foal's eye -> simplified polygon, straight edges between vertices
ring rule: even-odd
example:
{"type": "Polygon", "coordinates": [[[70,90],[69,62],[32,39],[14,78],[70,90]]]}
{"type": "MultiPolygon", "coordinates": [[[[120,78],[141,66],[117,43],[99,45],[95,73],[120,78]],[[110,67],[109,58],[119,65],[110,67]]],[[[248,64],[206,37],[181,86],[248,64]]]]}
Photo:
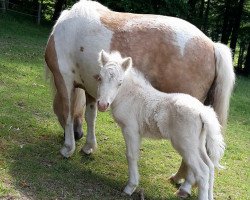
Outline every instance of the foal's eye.
{"type": "Polygon", "coordinates": [[[121,86],[122,85],[122,81],[121,80],[118,84],[118,86],[121,86]]]}

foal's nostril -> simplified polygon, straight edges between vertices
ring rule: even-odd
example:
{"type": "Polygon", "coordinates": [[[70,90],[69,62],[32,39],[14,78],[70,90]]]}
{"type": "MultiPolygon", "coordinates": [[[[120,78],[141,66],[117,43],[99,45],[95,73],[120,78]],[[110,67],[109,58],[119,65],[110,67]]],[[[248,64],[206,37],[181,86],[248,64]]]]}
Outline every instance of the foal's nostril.
{"type": "Polygon", "coordinates": [[[107,103],[107,107],[109,107],[109,103],[107,103]]]}

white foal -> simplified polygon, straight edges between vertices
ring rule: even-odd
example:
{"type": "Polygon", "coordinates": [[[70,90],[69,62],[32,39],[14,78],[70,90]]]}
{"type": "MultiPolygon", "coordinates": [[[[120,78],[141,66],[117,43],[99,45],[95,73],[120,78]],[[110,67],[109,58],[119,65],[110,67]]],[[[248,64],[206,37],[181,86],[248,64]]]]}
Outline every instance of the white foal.
{"type": "Polygon", "coordinates": [[[219,162],[224,152],[225,146],[223,137],[220,131],[220,125],[213,109],[205,106],[195,98],[185,94],[168,94],[160,92],[153,88],[144,78],[140,73],[131,68],[132,62],[131,58],[122,58],[119,52],[109,54],[102,51],[99,59],[101,67],[100,74],[95,76],[98,81],[98,100],[97,102],[99,111],[106,111],[111,106],[113,116],[121,128],[126,144],[126,154],[128,162],[129,174],[129,180],[124,192],[130,195],[134,192],[139,183],[139,176],[137,163],[139,156],[139,152],[141,137],[148,137],[169,139],[174,147],[183,158],[188,167],[188,174],[185,182],[181,185],[180,190],[189,193],[193,184],[197,183],[199,192],[199,200],[213,200],[214,167],[220,167],[219,162]]]}

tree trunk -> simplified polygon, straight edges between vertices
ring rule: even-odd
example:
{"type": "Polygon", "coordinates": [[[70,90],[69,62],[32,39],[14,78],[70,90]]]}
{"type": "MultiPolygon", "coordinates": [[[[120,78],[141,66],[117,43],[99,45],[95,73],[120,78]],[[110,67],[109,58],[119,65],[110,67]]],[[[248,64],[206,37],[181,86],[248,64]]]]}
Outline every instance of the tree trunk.
{"type": "Polygon", "coordinates": [[[233,57],[234,55],[237,42],[238,36],[240,25],[242,13],[243,12],[244,2],[246,0],[240,0],[239,2],[237,11],[235,13],[235,22],[233,27],[232,34],[231,38],[230,47],[232,49],[233,57]]]}
{"type": "Polygon", "coordinates": [[[231,27],[230,29],[230,25],[233,25],[232,24],[232,20],[230,24],[230,21],[229,16],[230,4],[231,0],[226,0],[225,3],[225,7],[224,18],[223,22],[222,31],[221,42],[225,44],[228,44],[228,41],[231,34],[232,28],[232,26],[231,27]]]}
{"type": "Polygon", "coordinates": [[[245,41],[241,41],[240,46],[240,48],[238,58],[237,68],[241,70],[242,70],[243,66],[244,58],[245,47],[246,47],[245,41]]]}
{"type": "Polygon", "coordinates": [[[40,25],[41,19],[42,6],[43,0],[42,0],[37,3],[39,3],[37,17],[37,21],[38,25],[40,25]]]}
{"type": "Polygon", "coordinates": [[[207,34],[208,32],[208,18],[210,7],[210,0],[207,1],[207,6],[205,11],[204,24],[204,33],[207,34]]]}
{"type": "Polygon", "coordinates": [[[244,75],[250,75],[250,42],[248,45],[247,55],[246,56],[245,63],[243,71],[244,71],[244,75]]]}
{"type": "Polygon", "coordinates": [[[196,6],[197,0],[188,0],[188,13],[187,20],[192,23],[194,23],[196,18],[196,6]]]}
{"type": "Polygon", "coordinates": [[[56,21],[58,18],[59,17],[64,5],[66,4],[66,0],[57,0],[55,4],[54,10],[55,8],[54,13],[52,19],[52,21],[56,21]]]}
{"type": "Polygon", "coordinates": [[[1,7],[0,11],[2,8],[3,12],[6,12],[6,6],[5,1],[1,1],[1,7]]]}
{"type": "Polygon", "coordinates": [[[204,0],[201,0],[201,2],[199,10],[199,23],[198,28],[200,28],[202,30],[203,27],[202,26],[203,19],[204,7],[204,0]]]}

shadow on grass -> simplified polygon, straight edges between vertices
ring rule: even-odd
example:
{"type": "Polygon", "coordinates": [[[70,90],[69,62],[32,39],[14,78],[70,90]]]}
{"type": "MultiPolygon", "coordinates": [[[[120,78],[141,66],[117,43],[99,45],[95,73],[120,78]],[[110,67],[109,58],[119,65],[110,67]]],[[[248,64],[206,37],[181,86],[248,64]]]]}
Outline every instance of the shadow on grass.
{"type": "MultiPolygon", "coordinates": [[[[58,134],[54,136],[50,135],[46,135],[35,140],[35,142],[26,144],[22,146],[18,145],[14,148],[9,149],[9,153],[11,160],[9,167],[9,174],[13,177],[15,188],[26,197],[32,199],[140,199],[140,192],[136,192],[132,197],[123,196],[121,191],[124,185],[124,182],[111,177],[106,176],[96,171],[91,170],[88,165],[96,161],[95,155],[89,156],[80,154],[76,152],[72,158],[68,159],[64,159],[58,152],[62,141],[58,138],[58,134]]],[[[166,199],[178,199],[173,196],[166,199]]],[[[147,199],[155,199],[150,197],[151,198],[144,197],[147,199]]]]}

